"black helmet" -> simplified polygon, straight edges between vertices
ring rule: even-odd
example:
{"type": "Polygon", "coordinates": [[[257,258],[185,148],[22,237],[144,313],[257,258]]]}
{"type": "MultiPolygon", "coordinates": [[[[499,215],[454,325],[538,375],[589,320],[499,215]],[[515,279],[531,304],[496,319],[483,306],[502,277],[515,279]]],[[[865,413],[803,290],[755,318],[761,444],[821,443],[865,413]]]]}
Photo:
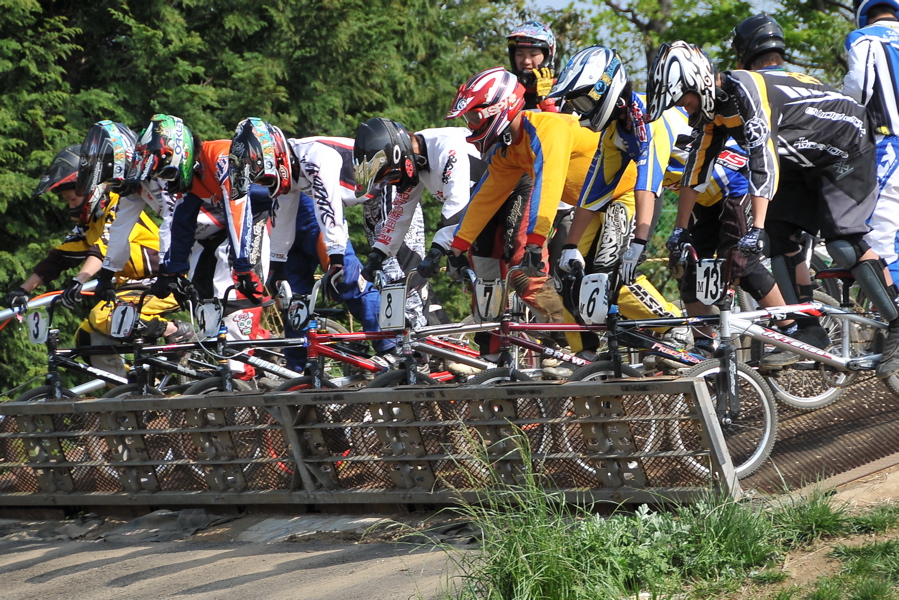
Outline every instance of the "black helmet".
{"type": "Polygon", "coordinates": [[[38,185],[33,192],[33,196],[37,197],[49,191],[60,192],[66,189],[75,187],[80,160],[80,145],[73,145],[59,151],[41,177],[38,185]]]}
{"type": "Polygon", "coordinates": [[[134,185],[128,181],[138,135],[125,125],[107,120],[96,122],[89,130],[81,146],[81,161],[75,191],[78,196],[92,197],[97,186],[107,184],[112,191],[125,195],[134,191],[134,185]]]}
{"type": "Polygon", "coordinates": [[[748,68],[757,57],[770,51],[777,51],[784,55],[786,50],[783,30],[776,20],[763,12],[743,20],[732,32],[733,38],[732,43],[737,59],[744,68],[748,68]]]}
{"type": "Polygon", "coordinates": [[[412,146],[411,134],[402,124],[385,118],[372,118],[361,125],[357,129],[354,146],[354,172],[357,198],[370,194],[375,186],[382,183],[387,183],[397,186],[399,192],[409,191],[419,183],[418,168],[412,146]]]}

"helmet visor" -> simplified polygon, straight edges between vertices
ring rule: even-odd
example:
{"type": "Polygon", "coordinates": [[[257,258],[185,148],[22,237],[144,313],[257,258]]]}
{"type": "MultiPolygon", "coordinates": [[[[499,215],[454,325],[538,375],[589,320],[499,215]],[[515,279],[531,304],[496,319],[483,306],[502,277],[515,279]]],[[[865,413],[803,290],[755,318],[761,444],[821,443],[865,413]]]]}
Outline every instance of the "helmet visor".
{"type": "Polygon", "coordinates": [[[388,162],[386,154],[384,150],[378,150],[370,159],[354,163],[354,175],[356,183],[355,192],[357,197],[362,197],[370,194],[377,181],[378,174],[381,170],[388,162]]]}
{"type": "Polygon", "coordinates": [[[485,119],[481,115],[481,110],[475,109],[464,113],[463,115],[468,126],[472,131],[478,130],[484,123],[485,119]]]}
{"type": "Polygon", "coordinates": [[[592,112],[596,106],[596,101],[590,97],[585,93],[570,98],[566,98],[566,102],[570,105],[575,112],[582,116],[584,116],[592,112]]]}

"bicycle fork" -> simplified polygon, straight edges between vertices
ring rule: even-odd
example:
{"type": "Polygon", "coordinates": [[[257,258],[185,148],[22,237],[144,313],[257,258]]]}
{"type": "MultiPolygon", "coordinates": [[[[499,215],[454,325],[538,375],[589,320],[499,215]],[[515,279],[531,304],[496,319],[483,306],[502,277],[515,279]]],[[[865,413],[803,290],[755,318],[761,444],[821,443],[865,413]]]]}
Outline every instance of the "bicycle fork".
{"type": "Polygon", "coordinates": [[[729,291],[720,309],[719,347],[716,354],[720,362],[720,368],[715,379],[716,403],[716,412],[722,426],[730,426],[739,415],[740,405],[737,383],[738,379],[737,366],[736,347],[733,342],[729,320],[733,306],[734,296],[733,291],[729,291]]]}

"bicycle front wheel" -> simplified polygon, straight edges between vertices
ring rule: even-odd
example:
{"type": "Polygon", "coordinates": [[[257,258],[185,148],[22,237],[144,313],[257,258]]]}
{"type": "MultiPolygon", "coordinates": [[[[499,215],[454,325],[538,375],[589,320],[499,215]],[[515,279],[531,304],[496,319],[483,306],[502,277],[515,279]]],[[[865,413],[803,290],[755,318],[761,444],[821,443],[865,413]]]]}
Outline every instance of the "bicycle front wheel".
{"type": "MultiPolygon", "coordinates": [[[[739,398],[739,411],[729,424],[718,420],[738,478],[745,478],[760,468],[772,451],[776,439],[777,425],[777,410],[770,391],[762,377],[744,363],[737,363],[737,387],[739,398]]],[[[684,373],[684,377],[695,377],[704,380],[713,406],[717,403],[715,379],[721,369],[720,360],[712,359],[699,364],[684,373]]]]}
{"type": "Polygon", "coordinates": [[[61,388],[61,398],[55,398],[54,386],[48,385],[44,385],[27,391],[15,398],[15,402],[28,402],[43,401],[66,400],[72,400],[76,399],[80,396],[67,388],[61,388]]]}

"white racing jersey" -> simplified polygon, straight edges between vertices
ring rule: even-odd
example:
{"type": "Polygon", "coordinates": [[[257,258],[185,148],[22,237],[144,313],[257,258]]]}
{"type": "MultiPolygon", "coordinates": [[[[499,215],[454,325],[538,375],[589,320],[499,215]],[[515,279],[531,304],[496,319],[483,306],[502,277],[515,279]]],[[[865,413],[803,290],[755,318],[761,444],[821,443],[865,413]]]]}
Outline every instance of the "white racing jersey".
{"type": "Polygon", "coordinates": [[[447,127],[422,130],[414,134],[424,147],[428,165],[424,168],[419,167],[419,183],[408,192],[397,193],[392,202],[392,208],[381,227],[380,234],[373,246],[390,257],[396,255],[412,222],[416,209],[420,205],[424,191],[430,192],[437,201],[442,203],[441,222],[432,242],[448,250],[452,241],[455,228],[469,202],[471,189],[484,173],[486,166],[476,148],[464,139],[471,133],[467,128],[447,127]]]}

